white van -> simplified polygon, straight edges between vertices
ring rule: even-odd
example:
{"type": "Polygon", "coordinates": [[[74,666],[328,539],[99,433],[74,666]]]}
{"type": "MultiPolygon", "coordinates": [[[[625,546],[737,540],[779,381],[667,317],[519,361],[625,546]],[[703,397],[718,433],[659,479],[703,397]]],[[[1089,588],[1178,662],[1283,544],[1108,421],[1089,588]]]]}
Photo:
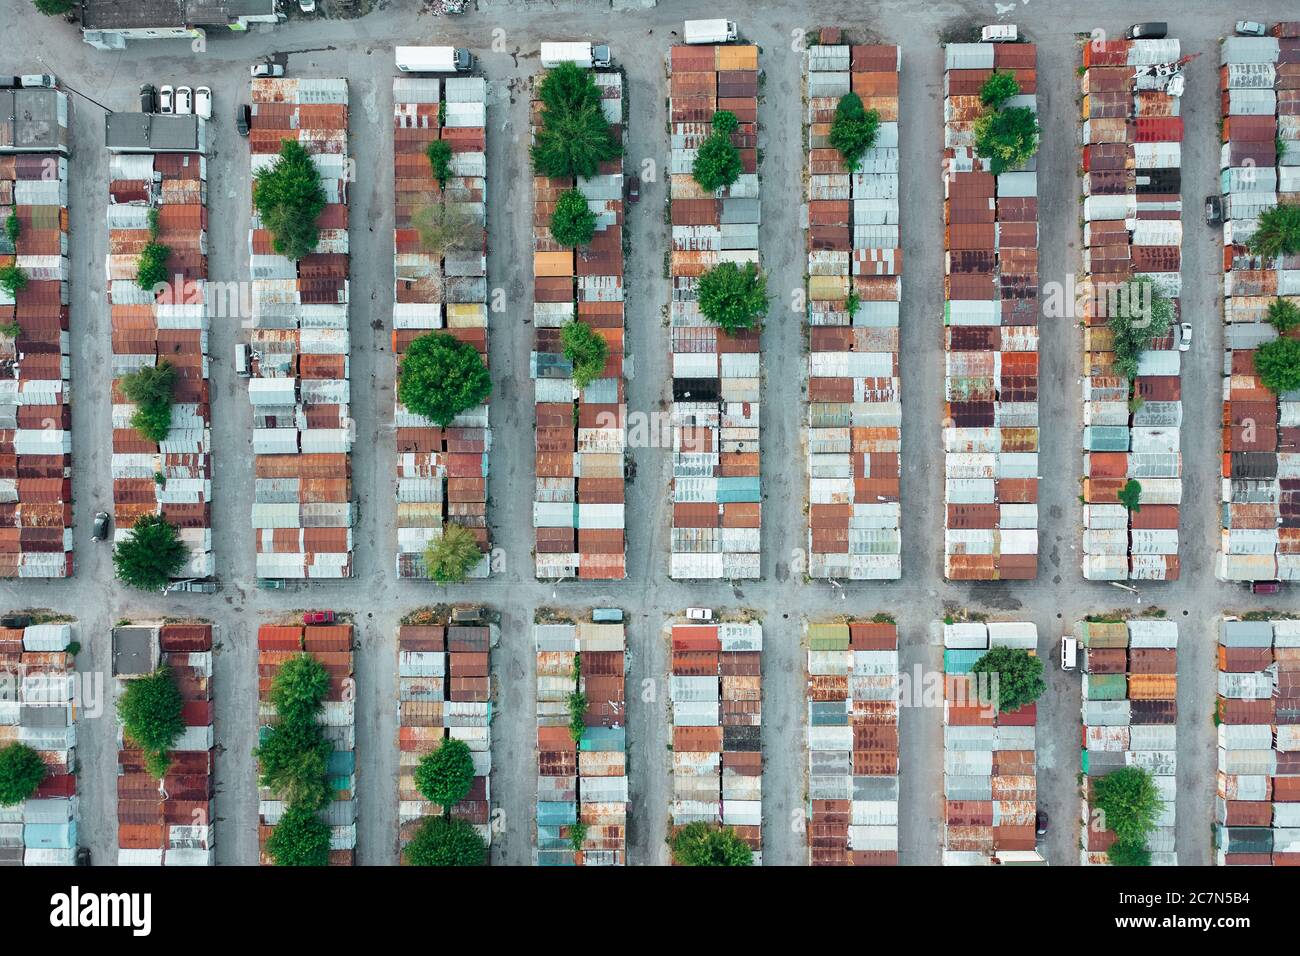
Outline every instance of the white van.
{"type": "Polygon", "coordinates": [[[594,45],[588,42],[542,42],[540,50],[540,60],[542,67],[550,69],[566,62],[570,62],[584,68],[601,67],[609,67],[612,62],[608,45],[594,45]]]}
{"type": "Polygon", "coordinates": [[[730,42],[736,40],[738,36],[738,30],[735,22],[724,19],[709,19],[705,20],[689,20],[684,22],[684,43],[689,44],[709,44],[730,42]]]}
{"type": "Polygon", "coordinates": [[[995,24],[983,27],[981,34],[981,42],[989,43],[1018,42],[1018,30],[1016,24],[995,24]]]}
{"type": "Polygon", "coordinates": [[[449,46],[396,46],[395,51],[395,63],[398,70],[404,72],[466,72],[473,68],[474,58],[468,49],[449,46]]]}
{"type": "Polygon", "coordinates": [[[1078,642],[1075,638],[1068,636],[1063,636],[1061,642],[1061,669],[1064,671],[1071,671],[1076,669],[1077,663],[1078,642]]]}

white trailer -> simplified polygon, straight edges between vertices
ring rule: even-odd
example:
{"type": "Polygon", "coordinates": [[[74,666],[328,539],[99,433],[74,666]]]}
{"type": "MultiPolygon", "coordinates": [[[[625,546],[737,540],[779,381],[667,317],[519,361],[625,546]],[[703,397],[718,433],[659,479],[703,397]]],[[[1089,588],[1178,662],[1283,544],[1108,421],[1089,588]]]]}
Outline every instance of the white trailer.
{"type": "Polygon", "coordinates": [[[542,42],[540,56],[541,65],[545,68],[553,68],[563,63],[570,62],[585,68],[610,66],[611,60],[609,47],[605,45],[594,45],[588,42],[542,42]]]}
{"type": "Polygon", "coordinates": [[[396,46],[395,51],[395,63],[398,70],[404,72],[416,72],[441,73],[470,71],[475,61],[469,50],[450,46],[396,46]]]}
{"type": "Polygon", "coordinates": [[[712,44],[734,41],[739,37],[736,22],[723,19],[685,20],[684,29],[684,43],[689,44],[712,44]]]}

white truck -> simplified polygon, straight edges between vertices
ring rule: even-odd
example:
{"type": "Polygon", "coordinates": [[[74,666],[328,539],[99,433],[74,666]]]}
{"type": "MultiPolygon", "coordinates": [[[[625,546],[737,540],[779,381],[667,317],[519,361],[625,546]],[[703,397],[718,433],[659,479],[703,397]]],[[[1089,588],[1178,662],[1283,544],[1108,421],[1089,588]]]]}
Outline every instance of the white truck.
{"type": "Polygon", "coordinates": [[[610,51],[608,45],[594,45],[588,42],[542,42],[540,53],[541,67],[552,68],[569,61],[583,68],[602,67],[609,67],[611,63],[610,51]]]}
{"type": "Polygon", "coordinates": [[[437,73],[466,72],[474,67],[474,58],[468,49],[449,46],[396,46],[395,51],[396,68],[403,72],[420,72],[437,73]]]}
{"type": "Polygon", "coordinates": [[[689,44],[711,44],[735,41],[738,36],[737,26],[735,22],[724,19],[705,19],[703,20],[689,20],[684,22],[684,43],[689,44]]]}

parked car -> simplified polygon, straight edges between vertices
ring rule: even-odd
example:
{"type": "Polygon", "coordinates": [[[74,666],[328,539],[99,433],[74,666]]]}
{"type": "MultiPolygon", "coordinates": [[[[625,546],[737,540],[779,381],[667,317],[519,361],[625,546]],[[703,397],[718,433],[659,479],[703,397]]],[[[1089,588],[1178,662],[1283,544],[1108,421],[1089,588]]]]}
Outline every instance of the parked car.
{"type": "Polygon", "coordinates": [[[248,104],[237,104],[235,119],[236,128],[240,135],[247,137],[250,131],[251,110],[248,104]]]}
{"type": "Polygon", "coordinates": [[[1179,352],[1185,352],[1189,350],[1192,343],[1193,331],[1191,323],[1182,323],[1180,327],[1180,335],[1178,345],[1179,352]]]}
{"type": "Polygon", "coordinates": [[[627,179],[627,199],[629,204],[634,204],[638,202],[640,197],[640,181],[638,176],[629,176],[627,179]]]}
{"type": "Polygon", "coordinates": [[[1208,225],[1213,227],[1221,225],[1223,220],[1222,198],[1217,195],[1211,195],[1206,197],[1205,202],[1205,218],[1208,225]]]}
{"type": "Polygon", "coordinates": [[[1076,638],[1067,635],[1062,637],[1060,651],[1060,666],[1063,671],[1071,671],[1075,669],[1077,665],[1078,642],[1076,638]]]}
{"type": "Polygon", "coordinates": [[[75,859],[75,866],[92,866],[92,853],[89,847],[81,846],[77,848],[75,859]]]}
{"type": "Polygon", "coordinates": [[[8,629],[20,630],[32,625],[32,619],[30,615],[24,614],[11,614],[0,617],[0,627],[8,629]]]}
{"type": "Polygon", "coordinates": [[[165,114],[171,114],[174,110],[174,88],[170,85],[163,85],[159,90],[159,103],[158,112],[165,114]]]}
{"type": "Polygon", "coordinates": [[[141,85],[139,90],[140,100],[140,111],[143,113],[153,113],[157,111],[157,90],[152,84],[146,83],[141,85]]]}
{"type": "Polygon", "coordinates": [[[1049,826],[1050,820],[1046,811],[1039,810],[1036,814],[1036,834],[1041,835],[1047,833],[1049,826]]]}
{"type": "Polygon", "coordinates": [[[1131,40],[1136,39],[1164,39],[1167,34],[1167,23],[1154,21],[1131,25],[1126,34],[1126,38],[1131,40]]]}
{"type": "Polygon", "coordinates": [[[200,86],[195,91],[194,111],[197,115],[206,120],[211,118],[212,112],[212,102],[211,89],[206,86],[200,86]]]}
{"type": "Polygon", "coordinates": [[[284,579],[268,578],[258,578],[257,583],[257,587],[261,589],[272,590],[285,590],[285,583],[284,579]]]}
{"type": "Polygon", "coordinates": [[[457,624],[472,625],[481,623],[485,617],[486,609],[481,607],[454,608],[451,615],[451,624],[457,624]]]}
{"type": "Polygon", "coordinates": [[[302,13],[314,13],[316,9],[316,4],[315,0],[299,0],[299,8],[302,13]]]}
{"type": "Polygon", "coordinates": [[[306,625],[313,625],[334,624],[336,617],[334,610],[319,610],[317,611],[308,611],[303,613],[303,623],[306,625]]]}
{"type": "Polygon", "coordinates": [[[58,82],[57,77],[52,74],[29,74],[20,76],[20,83],[23,88],[53,88],[57,86],[58,82]]]}
{"type": "Polygon", "coordinates": [[[268,59],[264,61],[254,64],[251,68],[251,77],[279,77],[284,75],[285,70],[283,64],[268,59]]]}
{"type": "Polygon", "coordinates": [[[167,588],[168,592],[181,593],[216,593],[219,585],[214,581],[202,581],[190,579],[172,582],[167,588]]]}
{"type": "Polygon", "coordinates": [[[175,100],[175,113],[182,115],[190,115],[193,111],[193,91],[191,87],[187,86],[181,86],[176,89],[175,100]]]}
{"type": "Polygon", "coordinates": [[[990,43],[1018,42],[1018,29],[1016,24],[995,24],[984,26],[981,31],[981,42],[990,43]]]}
{"type": "Polygon", "coordinates": [[[712,609],[695,607],[686,609],[686,616],[688,620],[702,622],[710,622],[713,617],[712,609]]]}
{"type": "Polygon", "coordinates": [[[1267,31],[1266,25],[1262,22],[1247,20],[1238,20],[1235,26],[1235,33],[1240,36],[1245,36],[1262,37],[1266,35],[1267,31]]]}
{"type": "Polygon", "coordinates": [[[1253,594],[1276,594],[1281,592],[1281,583],[1277,581],[1257,581],[1252,583],[1251,588],[1253,594]]]}
{"type": "Polygon", "coordinates": [[[110,515],[104,511],[100,511],[95,515],[92,527],[92,539],[96,541],[102,541],[107,538],[110,525],[110,515]]]}

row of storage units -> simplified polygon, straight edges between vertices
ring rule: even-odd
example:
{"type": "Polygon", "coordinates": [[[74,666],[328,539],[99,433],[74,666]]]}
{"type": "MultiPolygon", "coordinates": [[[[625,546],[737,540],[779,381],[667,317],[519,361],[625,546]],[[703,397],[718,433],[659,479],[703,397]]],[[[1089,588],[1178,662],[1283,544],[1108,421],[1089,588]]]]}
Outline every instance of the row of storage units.
{"type": "Polygon", "coordinates": [[[76,736],[78,712],[82,698],[80,680],[91,677],[76,673],[74,658],[67,650],[74,639],[74,623],[32,624],[23,628],[0,628],[0,735],[0,749],[18,743],[36,750],[46,767],[46,776],[33,797],[15,805],[0,807],[0,866],[74,865],[78,843],[78,816],[76,736]]]}
{"type": "Polygon", "coordinates": [[[1223,429],[1221,538],[1216,575],[1226,581],[1295,581],[1300,573],[1300,393],[1275,394],[1263,385],[1253,363],[1256,349],[1279,336],[1266,319],[1269,306],[1280,298],[1300,306],[1300,254],[1270,259],[1251,254],[1246,245],[1257,229],[1259,215],[1275,205],[1300,203],[1300,23],[1277,23],[1266,37],[1227,37],[1220,43],[1221,135],[1221,187],[1223,207],[1224,329],[1223,429]]]}
{"type": "Polygon", "coordinates": [[[884,621],[806,624],[808,683],[808,823],[807,838],[810,865],[892,866],[898,863],[899,720],[900,692],[897,625],[884,621]]]}
{"type": "MultiPolygon", "coordinates": [[[[621,154],[600,164],[596,175],[588,178],[533,176],[533,310],[534,344],[530,361],[535,401],[535,575],[542,579],[571,578],[617,580],[626,577],[625,460],[627,410],[624,374],[624,168],[621,154]],[[564,353],[563,328],[573,321],[584,323],[608,345],[604,371],[580,390],[575,386],[573,365],[564,353]],[[548,227],[561,194],[578,189],[597,219],[592,242],[575,248],[558,243],[548,227]]],[[[592,70],[587,73],[600,92],[601,110],[615,140],[622,143],[626,108],[621,70],[592,70]]],[[[530,123],[534,136],[544,122],[539,92],[545,72],[533,78],[530,123]]]]}
{"type": "Polygon", "coordinates": [[[214,766],[213,628],[210,623],[196,621],[181,623],[126,624],[113,628],[114,670],[119,698],[130,680],[148,676],[160,667],[167,669],[181,696],[184,729],[169,751],[170,765],[161,780],[147,772],[144,752],[118,727],[117,808],[117,865],[161,866],[210,866],[215,864],[215,789],[214,766]]]}
{"type": "Polygon", "coordinates": [[[1254,620],[1225,619],[1220,622],[1217,717],[1218,759],[1216,809],[1216,863],[1221,866],[1250,865],[1300,865],[1300,621],[1290,619],[1254,620]]]}
{"type": "MultiPolygon", "coordinates": [[[[330,626],[262,625],[258,631],[258,705],[259,743],[276,719],[276,710],[270,699],[272,683],[280,667],[288,660],[305,653],[317,659],[329,673],[329,688],[318,719],[332,748],[327,764],[330,799],[319,813],[331,830],[329,865],[351,865],[355,864],[356,834],[355,687],[352,624],[339,624],[330,626]]],[[[270,865],[272,861],[266,850],[266,843],[287,806],[278,793],[259,786],[259,843],[262,865],[270,865]]]]}
{"type": "Polygon", "coordinates": [[[249,398],[253,409],[253,451],[256,457],[252,523],[256,534],[256,569],[259,579],[351,577],[355,513],[349,456],[356,429],[350,416],[348,300],[349,280],[347,185],[349,174],[348,139],[348,87],[346,79],[253,79],[250,143],[253,175],[274,165],[285,140],[299,143],[320,172],[327,203],[317,220],[318,241],[314,252],[296,261],[275,252],[272,236],[254,211],[249,237],[252,282],[249,398]]]}
{"type": "Polygon", "coordinates": [[[1152,865],[1177,865],[1175,835],[1177,686],[1176,663],[1178,628],[1175,622],[1154,617],[1125,620],[1084,620],[1073,629],[1083,654],[1082,697],[1083,748],[1080,762],[1085,779],[1082,806],[1081,865],[1108,864],[1107,850],[1115,843],[1115,833],[1107,828],[1091,801],[1097,780],[1116,770],[1136,765],[1150,773],[1164,806],[1146,843],[1152,865]]]}
{"type": "Polygon", "coordinates": [[[1021,92],[1005,105],[1036,110],[1036,49],[1033,45],[976,43],[945,45],[944,154],[945,212],[945,416],[943,426],[945,473],[945,577],[951,580],[1033,579],[1037,573],[1038,537],[1038,212],[1036,158],[1024,167],[993,175],[988,160],[975,154],[975,124],[983,112],[979,90],[994,71],[1014,73],[1021,92]]]}
{"type": "Polygon", "coordinates": [[[1045,862],[1037,850],[1036,728],[1037,706],[1035,702],[1007,712],[1000,709],[997,682],[987,673],[975,674],[974,665],[993,648],[1008,648],[1035,656],[1038,641],[1037,626],[1028,622],[961,622],[943,625],[944,693],[944,865],[1040,864],[1045,862]]]}
{"type": "Polygon", "coordinates": [[[898,579],[901,575],[900,497],[901,397],[898,356],[902,258],[899,217],[898,87],[901,52],[896,46],[845,44],[838,29],[822,29],[820,40],[807,50],[808,204],[808,314],[810,343],[808,374],[809,576],[855,579],[898,579]],[[861,156],[857,171],[851,173],[830,140],[831,125],[840,99],[854,93],[880,120],[874,145],[861,156]]]}
{"type": "Polygon", "coordinates": [[[670,112],[669,200],[672,241],[669,265],[672,286],[670,308],[673,390],[672,414],[673,510],[670,551],[670,576],[675,579],[744,579],[760,577],[761,494],[760,485],[760,336],[757,327],[728,333],[706,320],[698,304],[699,276],[722,263],[759,266],[760,182],[758,174],[758,47],[750,45],[673,45],[669,58],[670,112]],[[711,133],[713,115],[722,110],[736,115],[737,127],[729,136],[740,153],[742,170],[736,182],[713,193],[705,192],[692,177],[697,151],[711,133]]]}
{"type": "Polygon", "coordinates": [[[0,265],[16,265],[26,276],[26,284],[14,294],[0,286],[0,441],[0,577],[50,578],[71,576],[73,565],[70,408],[68,396],[70,369],[69,325],[68,160],[59,154],[12,154],[0,144],[0,220],[16,216],[20,229],[16,245],[0,230],[0,265]]]}
{"type": "Polygon", "coordinates": [[[1177,39],[1139,40],[1095,40],[1085,44],[1081,77],[1084,259],[1085,286],[1078,298],[1084,330],[1083,428],[1084,494],[1083,575],[1090,580],[1172,580],[1178,578],[1178,505],[1181,500],[1179,302],[1181,287],[1181,145],[1182,139],[1180,45],[1177,39]],[[1170,300],[1173,318],[1169,332],[1149,342],[1132,381],[1115,367],[1114,335],[1108,324],[1116,314],[1140,317],[1150,312],[1151,300],[1134,292],[1153,290],[1170,300]],[[1130,513],[1117,496],[1129,480],[1141,485],[1140,509],[1130,513]],[[1130,281],[1136,275],[1151,279],[1145,289],[1130,281]]]}
{"type": "Polygon", "coordinates": [[[189,550],[189,559],[176,578],[207,578],[214,573],[211,524],[211,484],[212,468],[209,377],[209,311],[207,299],[207,157],[201,152],[111,153],[109,160],[108,250],[106,256],[107,293],[110,306],[112,369],[112,470],[115,539],[123,540],[140,517],[160,515],[176,529],[189,550]],[[121,377],[166,364],[174,371],[170,428],[163,442],[151,441],[131,426],[137,406],[120,390],[121,377]],[[154,241],[168,248],[167,278],[161,287],[143,288],[136,281],[141,252],[154,241]]]}
{"type": "MultiPolygon", "coordinates": [[[[424,799],[415,782],[415,770],[424,756],[437,750],[446,739],[462,740],[470,750],[474,765],[474,778],[469,794],[450,810],[453,817],[471,822],[487,844],[491,841],[490,777],[492,765],[490,724],[493,716],[490,663],[491,649],[499,642],[496,625],[449,625],[432,613],[427,619],[438,623],[403,624],[398,627],[398,731],[399,773],[398,786],[400,843],[405,847],[425,817],[440,815],[445,808],[424,799]]],[[[407,619],[425,619],[419,613],[407,619]]]]}
{"type": "Polygon", "coordinates": [[[754,865],[761,865],[762,829],[761,667],[762,629],[758,622],[728,622],[703,625],[676,624],[671,627],[671,659],[670,680],[673,781],[671,824],[674,829],[697,821],[730,828],[754,851],[754,865]]]}
{"type": "MultiPolygon", "coordinates": [[[[408,75],[393,79],[394,197],[394,293],[392,346],[399,363],[413,340],[437,332],[474,346],[486,365],[488,328],[486,260],[486,80],[481,77],[428,77],[408,75]],[[471,238],[460,240],[454,248],[426,248],[419,226],[429,230],[439,222],[461,222],[471,238]],[[441,140],[451,147],[451,175],[443,189],[426,154],[430,144],[441,140]]],[[[472,529],[485,553],[490,549],[486,515],[488,459],[491,440],[486,402],[463,411],[445,428],[404,407],[394,390],[397,453],[397,574],[405,578],[426,578],[424,551],[449,521],[472,529]]],[[[485,557],[469,576],[486,577],[490,562],[485,557]]]]}
{"type": "Polygon", "coordinates": [[[618,866],[626,864],[627,809],[629,804],[626,727],[626,637],[623,623],[537,623],[534,628],[537,674],[537,755],[536,864],[546,866],[618,866]]]}

